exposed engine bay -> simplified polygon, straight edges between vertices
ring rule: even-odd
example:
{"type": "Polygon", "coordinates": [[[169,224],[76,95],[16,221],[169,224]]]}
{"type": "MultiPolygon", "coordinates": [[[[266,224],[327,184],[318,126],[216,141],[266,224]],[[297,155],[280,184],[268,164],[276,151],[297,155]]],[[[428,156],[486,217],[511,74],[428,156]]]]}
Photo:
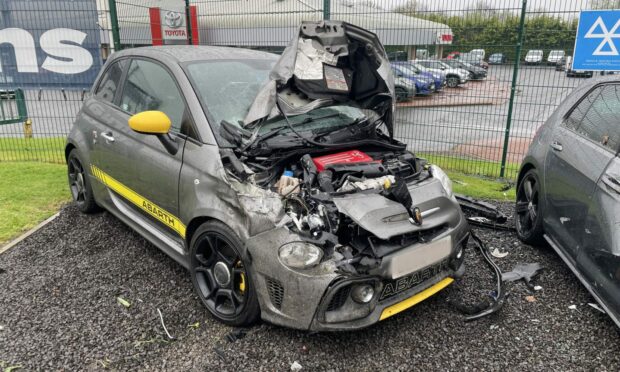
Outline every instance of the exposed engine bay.
{"type": "MultiPolygon", "coordinates": [[[[407,145],[393,138],[394,85],[385,51],[374,34],[344,22],[302,22],[298,38],[294,38],[270,73],[270,79],[259,92],[244,120],[234,124],[223,119],[218,135],[230,146],[220,146],[220,154],[226,175],[236,181],[239,188],[259,190],[249,203],[256,207],[248,215],[250,224],[268,214],[273,228],[286,228],[301,244],[293,245],[286,243],[280,246],[279,257],[289,268],[308,269],[328,260],[336,266],[331,271],[348,278],[371,277],[386,281],[374,287],[380,294],[373,298],[380,302],[409,290],[426,281],[438,280],[449,273],[457,278],[464,271],[462,250],[467,244],[470,231],[452,192],[450,180],[443,171],[407,150],[407,145]],[[263,209],[262,200],[278,201],[263,209]]],[[[498,297],[488,312],[494,312],[502,305],[503,293],[500,287],[498,297]]]]}

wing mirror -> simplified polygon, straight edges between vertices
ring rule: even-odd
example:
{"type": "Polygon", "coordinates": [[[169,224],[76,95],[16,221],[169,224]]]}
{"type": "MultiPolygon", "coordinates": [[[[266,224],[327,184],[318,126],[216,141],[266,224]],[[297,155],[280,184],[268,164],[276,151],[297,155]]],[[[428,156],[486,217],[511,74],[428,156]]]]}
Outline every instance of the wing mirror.
{"type": "Polygon", "coordinates": [[[169,132],[171,125],[171,120],[166,114],[160,111],[144,111],[134,115],[129,118],[128,123],[132,130],[138,133],[150,135],[156,135],[167,151],[173,155],[177,153],[179,146],[175,140],[175,139],[170,136],[169,132]]]}

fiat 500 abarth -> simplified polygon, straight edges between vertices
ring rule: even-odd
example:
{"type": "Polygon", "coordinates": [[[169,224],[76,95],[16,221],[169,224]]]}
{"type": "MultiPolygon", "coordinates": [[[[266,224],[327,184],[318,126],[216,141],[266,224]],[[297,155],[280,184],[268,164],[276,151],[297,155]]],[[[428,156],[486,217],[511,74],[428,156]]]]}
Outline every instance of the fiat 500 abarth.
{"type": "Polygon", "coordinates": [[[444,172],[408,151],[405,144],[393,139],[394,83],[386,52],[374,34],[344,22],[305,22],[281,56],[258,51],[218,47],[172,46],[137,48],[114,53],[105,64],[68,137],[66,152],[70,188],[80,210],[87,213],[103,207],[188,269],[198,296],[213,316],[228,325],[247,325],[260,318],[276,324],[306,330],[342,330],[366,327],[399,312],[441,290],[464,273],[462,252],[471,233],[444,172]]]}

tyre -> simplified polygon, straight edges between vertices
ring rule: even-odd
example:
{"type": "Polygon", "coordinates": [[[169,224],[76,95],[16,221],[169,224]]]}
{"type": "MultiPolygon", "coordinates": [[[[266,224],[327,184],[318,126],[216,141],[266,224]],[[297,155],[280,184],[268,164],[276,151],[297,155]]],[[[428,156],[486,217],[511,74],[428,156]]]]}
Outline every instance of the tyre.
{"type": "Polygon", "coordinates": [[[447,86],[451,88],[454,88],[458,86],[460,80],[459,77],[455,76],[449,76],[448,78],[447,76],[446,82],[447,86]]]}
{"type": "Polygon", "coordinates": [[[96,204],[88,175],[85,171],[83,164],[78,155],[77,149],[72,149],[67,158],[68,179],[69,187],[73,200],[76,204],[81,212],[88,214],[96,212],[100,210],[99,206],[96,204]]]}
{"type": "Polygon", "coordinates": [[[256,290],[247,265],[240,254],[243,244],[239,237],[229,227],[218,221],[208,221],[200,226],[193,235],[190,246],[190,263],[191,277],[194,288],[202,303],[214,317],[221,322],[231,326],[246,326],[255,322],[260,314],[260,310],[256,290]]]}
{"type": "Polygon", "coordinates": [[[396,97],[397,102],[403,102],[408,100],[408,93],[406,89],[402,87],[395,87],[395,91],[396,97]]]}
{"type": "Polygon", "coordinates": [[[540,201],[540,182],[536,169],[530,169],[522,178],[517,188],[517,193],[515,209],[516,214],[515,219],[516,230],[518,238],[525,243],[531,245],[540,245],[544,242],[542,221],[543,219],[542,209],[543,205],[540,201]]]}

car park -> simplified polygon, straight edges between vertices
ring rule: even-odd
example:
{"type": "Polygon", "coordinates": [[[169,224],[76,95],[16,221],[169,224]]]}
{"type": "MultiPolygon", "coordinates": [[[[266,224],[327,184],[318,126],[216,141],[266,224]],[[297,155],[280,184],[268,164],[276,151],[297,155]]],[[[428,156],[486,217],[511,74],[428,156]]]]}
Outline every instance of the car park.
{"type": "Polygon", "coordinates": [[[465,70],[470,73],[470,80],[482,80],[486,79],[487,75],[487,70],[481,67],[475,66],[467,62],[451,59],[453,60],[443,60],[442,62],[449,66],[453,68],[457,68],[465,70]]]}
{"type": "Polygon", "coordinates": [[[415,67],[423,71],[431,72],[436,73],[441,73],[445,74],[446,78],[446,83],[448,87],[453,88],[466,83],[470,79],[470,74],[468,71],[461,69],[456,69],[449,66],[438,60],[422,60],[418,60],[410,61],[415,67]]]}
{"type": "Polygon", "coordinates": [[[537,133],[523,161],[518,178],[516,209],[516,227],[518,237],[526,243],[536,245],[546,241],[570,268],[610,317],[620,326],[620,230],[617,225],[620,220],[620,127],[617,122],[620,115],[620,80],[615,77],[604,77],[580,85],[559,106],[537,133]]]}
{"type": "Polygon", "coordinates": [[[393,138],[394,81],[384,48],[375,34],[342,21],[303,22],[296,36],[280,57],[266,52],[234,48],[202,46],[167,46],[127,49],[111,54],[69,133],[65,150],[71,192],[78,208],[86,214],[103,207],[188,269],[198,298],[218,321],[240,327],[260,318],[279,325],[306,330],[348,330],[366,327],[406,309],[449,285],[463,274],[463,249],[471,233],[445,173],[407,150],[407,146],[393,138]]]}
{"type": "Polygon", "coordinates": [[[508,62],[507,58],[504,54],[500,53],[494,53],[489,56],[488,63],[491,64],[497,65],[500,64],[504,64],[508,62]]]}
{"type": "Polygon", "coordinates": [[[543,51],[541,50],[529,50],[526,55],[523,61],[527,64],[535,64],[537,65],[542,63],[543,61],[543,51]]]}
{"type": "Polygon", "coordinates": [[[565,51],[563,50],[551,50],[547,58],[547,64],[551,65],[555,65],[562,60],[565,56],[565,51]]]}
{"type": "Polygon", "coordinates": [[[408,77],[414,79],[418,77],[424,77],[422,78],[432,79],[434,86],[434,92],[438,92],[444,88],[446,84],[445,74],[436,72],[425,72],[418,69],[412,64],[409,62],[392,62],[392,68],[396,81],[400,77],[408,77]]]}

